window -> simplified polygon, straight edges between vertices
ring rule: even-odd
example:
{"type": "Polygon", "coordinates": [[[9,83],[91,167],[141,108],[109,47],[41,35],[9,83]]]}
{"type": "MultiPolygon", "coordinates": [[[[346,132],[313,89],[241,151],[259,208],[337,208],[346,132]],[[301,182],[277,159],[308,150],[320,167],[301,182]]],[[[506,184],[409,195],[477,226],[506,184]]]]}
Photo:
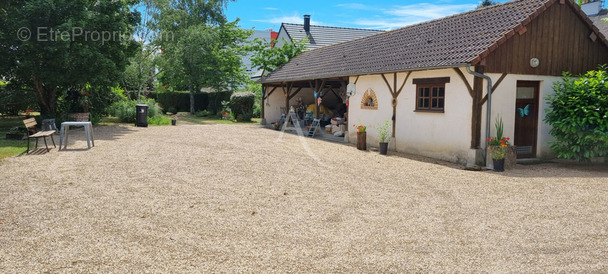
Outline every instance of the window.
{"type": "Polygon", "coordinates": [[[441,78],[434,78],[414,79],[414,84],[416,84],[416,111],[443,112],[445,104],[445,83],[449,83],[449,77],[443,77],[441,78]]]}

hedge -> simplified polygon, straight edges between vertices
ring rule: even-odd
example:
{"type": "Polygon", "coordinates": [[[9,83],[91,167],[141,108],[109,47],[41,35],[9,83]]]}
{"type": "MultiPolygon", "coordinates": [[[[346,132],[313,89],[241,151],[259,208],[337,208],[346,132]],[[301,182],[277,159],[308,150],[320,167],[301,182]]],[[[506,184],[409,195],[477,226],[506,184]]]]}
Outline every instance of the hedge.
{"type": "MultiPolygon", "coordinates": [[[[163,112],[167,113],[186,112],[190,112],[190,93],[186,92],[149,92],[146,98],[155,99],[157,103],[161,106],[163,112]]],[[[194,97],[195,101],[195,112],[203,110],[206,110],[214,114],[221,110],[221,101],[228,101],[232,92],[216,92],[212,93],[195,93],[194,97]]],[[[127,94],[128,98],[137,99],[137,92],[128,92],[127,94]]]]}

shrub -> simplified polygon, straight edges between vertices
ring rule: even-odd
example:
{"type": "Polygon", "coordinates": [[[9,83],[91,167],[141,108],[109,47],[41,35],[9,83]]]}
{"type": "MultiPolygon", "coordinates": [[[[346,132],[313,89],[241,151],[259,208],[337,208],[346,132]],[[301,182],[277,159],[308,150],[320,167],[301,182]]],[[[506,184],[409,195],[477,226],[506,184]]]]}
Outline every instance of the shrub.
{"type": "Polygon", "coordinates": [[[251,121],[253,114],[253,107],[255,100],[255,94],[251,92],[239,92],[233,94],[230,98],[230,108],[232,112],[237,119],[240,118],[246,121],[251,121]]]}
{"type": "Polygon", "coordinates": [[[594,157],[608,156],[608,74],[605,66],[600,66],[597,70],[588,72],[583,76],[577,79],[573,78],[570,74],[564,73],[562,81],[554,84],[553,88],[556,93],[552,96],[547,96],[547,101],[550,106],[544,120],[552,126],[550,133],[556,140],[550,143],[551,148],[559,158],[571,159],[579,161],[589,161],[594,157]]]}
{"type": "Polygon", "coordinates": [[[261,111],[262,109],[260,105],[256,105],[253,110],[253,118],[261,118],[261,111]]]}
{"type": "Polygon", "coordinates": [[[171,120],[168,117],[160,115],[158,116],[152,117],[148,119],[148,124],[151,125],[167,125],[171,124],[171,120]]]}
{"type": "MultiPolygon", "coordinates": [[[[122,100],[111,105],[110,109],[114,116],[118,117],[121,122],[126,123],[134,123],[136,120],[136,108],[137,100],[122,100]]],[[[159,107],[153,99],[148,100],[142,99],[142,103],[143,103],[148,105],[148,118],[152,118],[160,116],[161,112],[159,107]]]]}
{"type": "Polygon", "coordinates": [[[201,110],[203,111],[199,111],[195,113],[195,116],[198,117],[208,117],[212,115],[212,113],[206,110],[201,110]]]}

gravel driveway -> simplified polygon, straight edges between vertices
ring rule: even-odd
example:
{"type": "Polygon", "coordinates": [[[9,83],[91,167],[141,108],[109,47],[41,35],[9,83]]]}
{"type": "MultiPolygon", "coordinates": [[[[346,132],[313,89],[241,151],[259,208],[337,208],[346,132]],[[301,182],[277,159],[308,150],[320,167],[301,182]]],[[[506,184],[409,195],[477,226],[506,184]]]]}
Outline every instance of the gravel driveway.
{"type": "Polygon", "coordinates": [[[357,151],[355,147],[306,138],[307,151],[298,136],[286,134],[279,140],[279,132],[252,125],[181,125],[177,126],[138,128],[126,126],[100,126],[95,129],[95,147],[87,151],[83,131],[72,130],[68,150],[10,158],[0,161],[0,272],[217,272],[483,272],[608,271],[608,171],[605,166],[585,167],[576,165],[548,164],[521,166],[503,173],[466,171],[456,166],[397,155],[381,156],[374,152],[357,151]]]}

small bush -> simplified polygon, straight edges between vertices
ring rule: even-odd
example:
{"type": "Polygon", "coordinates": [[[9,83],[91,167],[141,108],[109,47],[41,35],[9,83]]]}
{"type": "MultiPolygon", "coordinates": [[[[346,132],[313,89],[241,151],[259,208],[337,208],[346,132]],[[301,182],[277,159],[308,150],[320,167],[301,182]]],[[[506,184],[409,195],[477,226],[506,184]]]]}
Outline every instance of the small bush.
{"type": "Polygon", "coordinates": [[[232,94],[230,98],[230,108],[236,118],[240,118],[244,121],[251,121],[253,114],[253,108],[255,100],[255,94],[251,92],[240,92],[232,94]]]}
{"type": "MultiPolygon", "coordinates": [[[[134,123],[136,120],[136,110],[137,100],[122,100],[111,105],[110,108],[111,112],[115,116],[119,118],[120,122],[127,123],[134,123]]],[[[147,104],[148,106],[148,118],[152,118],[162,115],[158,105],[157,105],[153,99],[147,100],[142,99],[142,103],[147,104]]]]}
{"type": "Polygon", "coordinates": [[[556,140],[550,143],[551,148],[558,157],[580,161],[589,161],[595,157],[608,156],[608,73],[605,66],[600,66],[597,70],[588,72],[583,76],[576,79],[565,73],[562,82],[558,82],[554,85],[555,95],[547,97],[547,101],[550,106],[544,120],[552,126],[550,133],[556,140]]]}
{"type": "Polygon", "coordinates": [[[253,110],[253,118],[261,118],[261,109],[262,109],[260,105],[256,105],[253,110]]]}
{"type": "Polygon", "coordinates": [[[152,117],[148,119],[148,124],[151,125],[170,125],[172,120],[165,116],[160,115],[158,116],[152,117]]]}
{"type": "Polygon", "coordinates": [[[212,113],[206,110],[201,110],[203,111],[199,111],[195,113],[195,116],[198,117],[207,117],[212,116],[212,113]]]}

